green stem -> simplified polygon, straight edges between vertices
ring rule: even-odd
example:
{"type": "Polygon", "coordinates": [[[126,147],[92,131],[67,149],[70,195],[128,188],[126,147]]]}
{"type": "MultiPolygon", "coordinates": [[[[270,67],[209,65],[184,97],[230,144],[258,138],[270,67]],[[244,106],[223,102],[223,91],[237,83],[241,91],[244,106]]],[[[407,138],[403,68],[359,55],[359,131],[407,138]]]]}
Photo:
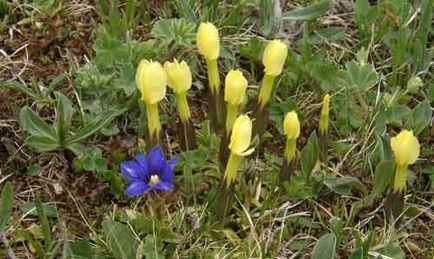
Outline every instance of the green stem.
{"type": "Polygon", "coordinates": [[[237,105],[227,104],[227,108],[226,123],[226,134],[228,134],[229,135],[232,129],[234,123],[238,115],[239,106],[237,105]]]}
{"type": "Polygon", "coordinates": [[[276,76],[265,74],[263,78],[262,83],[260,90],[260,92],[258,98],[258,102],[260,105],[261,110],[268,102],[271,96],[272,91],[275,77],[276,76]]]}

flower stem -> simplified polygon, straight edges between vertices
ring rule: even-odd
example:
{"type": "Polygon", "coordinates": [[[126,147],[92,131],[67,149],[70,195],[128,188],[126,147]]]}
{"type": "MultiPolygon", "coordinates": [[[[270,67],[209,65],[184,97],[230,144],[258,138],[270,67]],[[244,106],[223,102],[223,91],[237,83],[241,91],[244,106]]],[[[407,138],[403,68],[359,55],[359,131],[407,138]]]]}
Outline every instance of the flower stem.
{"type": "Polygon", "coordinates": [[[284,155],[285,153],[285,158],[288,162],[289,164],[294,158],[295,160],[296,150],[296,139],[294,138],[290,138],[292,139],[287,139],[286,142],[285,150],[284,155]]]}
{"type": "Polygon", "coordinates": [[[206,60],[208,77],[210,89],[209,112],[212,124],[212,130],[217,133],[222,131],[224,128],[224,111],[225,109],[222,96],[220,93],[220,81],[218,68],[217,64],[217,60],[206,60]]]}
{"type": "Polygon", "coordinates": [[[272,91],[275,77],[276,76],[265,74],[263,78],[262,83],[260,90],[260,92],[258,98],[258,102],[262,110],[264,107],[268,102],[271,96],[272,91]]]}
{"type": "Polygon", "coordinates": [[[207,67],[208,78],[211,91],[212,94],[219,94],[220,86],[220,81],[218,69],[217,64],[217,60],[210,60],[206,59],[207,67]]]}
{"type": "Polygon", "coordinates": [[[176,94],[177,102],[177,107],[180,118],[183,123],[185,123],[189,120],[191,115],[189,105],[187,101],[186,94],[187,93],[184,92],[176,94]]]}
{"type": "Polygon", "coordinates": [[[146,109],[148,124],[148,128],[151,145],[152,146],[158,144],[161,127],[158,109],[158,103],[154,103],[156,104],[146,104],[146,109]]]}
{"type": "Polygon", "coordinates": [[[227,104],[226,124],[226,134],[229,135],[232,129],[234,123],[238,115],[238,105],[227,104]]]}
{"type": "Polygon", "coordinates": [[[226,182],[226,186],[228,189],[230,185],[235,181],[238,169],[242,161],[242,157],[235,154],[236,153],[231,152],[229,159],[227,163],[225,172],[224,177],[224,181],[226,182]]]}
{"type": "Polygon", "coordinates": [[[407,165],[401,165],[397,164],[394,181],[393,191],[396,192],[402,192],[404,189],[406,184],[407,172],[407,165]]]}

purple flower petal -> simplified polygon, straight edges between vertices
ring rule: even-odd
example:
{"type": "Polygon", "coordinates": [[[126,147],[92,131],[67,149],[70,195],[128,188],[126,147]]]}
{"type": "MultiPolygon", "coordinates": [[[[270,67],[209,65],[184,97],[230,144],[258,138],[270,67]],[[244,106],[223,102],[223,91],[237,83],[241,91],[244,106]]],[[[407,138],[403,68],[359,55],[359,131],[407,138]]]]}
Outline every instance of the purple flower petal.
{"type": "Polygon", "coordinates": [[[147,175],[146,179],[147,177],[148,179],[151,173],[149,169],[149,164],[148,160],[144,154],[138,154],[135,158],[140,165],[143,169],[145,171],[145,175],[147,175]]]}
{"type": "Polygon", "coordinates": [[[164,169],[166,165],[166,161],[164,156],[163,151],[160,146],[155,146],[149,153],[147,158],[148,158],[150,173],[153,174],[158,174],[160,175],[164,169]]]}
{"type": "Polygon", "coordinates": [[[158,184],[154,186],[156,190],[164,191],[164,192],[172,190],[174,187],[174,185],[170,182],[162,182],[158,183],[158,184]]]}
{"type": "Polygon", "coordinates": [[[171,161],[168,162],[163,171],[160,177],[161,181],[166,182],[172,182],[172,181],[174,177],[174,168],[176,164],[179,160],[179,158],[178,157],[174,157],[171,161]]]}
{"type": "Polygon", "coordinates": [[[120,168],[123,175],[128,181],[134,181],[143,178],[146,172],[144,170],[137,162],[133,161],[126,161],[122,163],[121,162],[120,168]]]}
{"type": "Polygon", "coordinates": [[[154,188],[142,181],[135,181],[131,183],[127,189],[126,192],[128,196],[137,196],[150,191],[154,188]]]}

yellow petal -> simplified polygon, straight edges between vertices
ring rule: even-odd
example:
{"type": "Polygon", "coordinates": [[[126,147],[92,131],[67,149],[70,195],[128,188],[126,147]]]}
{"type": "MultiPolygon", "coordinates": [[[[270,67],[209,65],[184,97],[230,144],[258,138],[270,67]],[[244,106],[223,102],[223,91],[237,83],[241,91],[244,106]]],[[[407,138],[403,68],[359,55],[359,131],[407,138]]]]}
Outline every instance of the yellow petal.
{"type": "Polygon", "coordinates": [[[415,163],[419,155],[420,151],[420,145],[417,139],[413,134],[412,131],[402,130],[399,134],[391,138],[391,147],[395,157],[396,163],[399,165],[409,165],[415,163]]]}
{"type": "Polygon", "coordinates": [[[199,51],[206,59],[210,60],[214,60],[219,57],[220,43],[218,32],[217,28],[211,23],[205,22],[206,23],[201,23],[198,29],[197,36],[197,44],[199,51]]]}
{"type": "Polygon", "coordinates": [[[136,84],[142,95],[142,99],[148,104],[154,104],[162,100],[166,94],[167,78],[166,72],[160,63],[147,60],[142,60],[139,65],[137,69],[136,76],[136,84]]]}
{"type": "Polygon", "coordinates": [[[252,122],[247,115],[240,115],[236,120],[233,126],[232,130],[230,143],[229,148],[232,152],[240,156],[246,156],[252,153],[254,149],[249,149],[251,143],[252,127],[252,122]]]}
{"type": "Polygon", "coordinates": [[[169,87],[173,90],[175,94],[179,94],[185,92],[189,89],[191,88],[192,81],[192,77],[191,72],[189,67],[185,61],[182,61],[180,64],[175,58],[174,62],[165,62],[164,67],[167,73],[168,79],[168,83],[169,87]]]}
{"type": "Polygon", "coordinates": [[[263,63],[265,67],[264,71],[265,71],[266,74],[276,76],[280,74],[281,72],[287,56],[288,49],[287,45],[283,42],[279,40],[273,40],[266,46],[263,57],[263,63]]]}
{"type": "Polygon", "coordinates": [[[225,79],[225,92],[224,97],[225,101],[232,105],[241,105],[244,101],[246,88],[247,88],[248,83],[246,79],[240,70],[231,70],[227,75],[225,79]]]}
{"type": "Polygon", "coordinates": [[[296,139],[299,137],[300,133],[300,125],[297,114],[295,111],[290,111],[292,112],[287,113],[284,120],[284,132],[287,138],[290,139],[296,139]]]}

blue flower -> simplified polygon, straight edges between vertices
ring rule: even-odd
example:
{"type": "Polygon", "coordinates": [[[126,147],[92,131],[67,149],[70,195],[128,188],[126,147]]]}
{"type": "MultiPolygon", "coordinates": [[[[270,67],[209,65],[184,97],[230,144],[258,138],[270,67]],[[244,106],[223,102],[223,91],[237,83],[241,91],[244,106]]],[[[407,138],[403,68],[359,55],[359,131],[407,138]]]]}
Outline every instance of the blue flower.
{"type": "Polygon", "coordinates": [[[177,156],[168,162],[167,162],[164,156],[163,151],[160,146],[156,146],[149,152],[148,156],[141,154],[137,155],[134,160],[126,161],[121,163],[120,167],[122,174],[129,184],[126,193],[129,196],[136,196],[156,190],[165,191],[171,191],[174,187],[172,181],[174,177],[174,167],[178,161],[177,156]]]}

